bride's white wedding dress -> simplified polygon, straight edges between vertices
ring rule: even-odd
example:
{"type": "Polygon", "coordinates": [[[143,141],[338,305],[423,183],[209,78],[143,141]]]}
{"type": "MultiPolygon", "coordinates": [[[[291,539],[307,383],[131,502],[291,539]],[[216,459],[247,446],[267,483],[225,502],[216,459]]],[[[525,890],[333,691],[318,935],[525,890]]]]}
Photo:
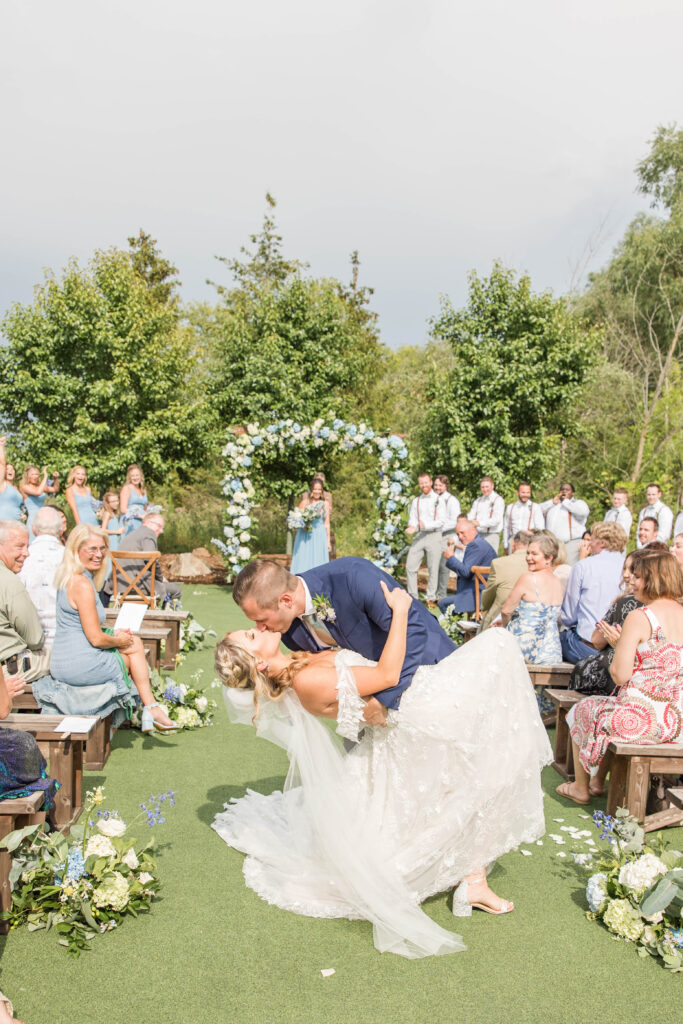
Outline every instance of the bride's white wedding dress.
{"type": "MultiPolygon", "coordinates": [[[[250,791],[217,815],[212,827],[229,845],[247,854],[243,869],[247,885],[268,902],[306,916],[371,920],[377,948],[415,957],[464,950],[461,938],[435,924],[418,906],[427,896],[452,888],[466,876],[525,842],[534,841],[545,833],[540,770],[553,756],[539,714],[536,699],[518,644],[506,630],[489,630],[438,664],[419,667],[397,711],[389,711],[386,727],[365,728],[357,745],[347,754],[325,725],[303,709],[294,691],[288,691],[282,701],[266,703],[255,722],[260,735],[287,749],[291,765],[284,789],[266,796],[250,791]]],[[[339,711],[337,732],[353,739],[363,727],[362,707],[350,666],[369,664],[362,656],[347,650],[337,653],[339,711]]],[[[232,720],[250,723],[254,713],[253,692],[223,689],[232,720]]]]}

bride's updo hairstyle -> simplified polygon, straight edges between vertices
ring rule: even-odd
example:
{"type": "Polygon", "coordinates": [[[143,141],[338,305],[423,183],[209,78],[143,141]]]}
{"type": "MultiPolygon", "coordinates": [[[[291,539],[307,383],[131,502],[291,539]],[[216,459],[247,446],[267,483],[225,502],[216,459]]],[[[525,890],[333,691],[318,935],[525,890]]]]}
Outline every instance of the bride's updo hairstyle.
{"type": "Polygon", "coordinates": [[[274,701],[280,700],[291,686],[294,675],[310,660],[310,652],[298,652],[293,655],[290,664],[275,676],[271,676],[257,668],[257,658],[232,639],[232,634],[228,633],[220,640],[215,649],[214,664],[217,673],[224,686],[228,688],[254,690],[254,704],[258,710],[259,699],[274,701]]]}

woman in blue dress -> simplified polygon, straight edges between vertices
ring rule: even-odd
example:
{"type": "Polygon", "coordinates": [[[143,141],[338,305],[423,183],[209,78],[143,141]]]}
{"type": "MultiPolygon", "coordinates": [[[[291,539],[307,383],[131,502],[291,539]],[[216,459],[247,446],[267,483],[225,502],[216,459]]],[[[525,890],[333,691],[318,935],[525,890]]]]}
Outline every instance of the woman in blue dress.
{"type": "Polygon", "coordinates": [[[309,491],[304,495],[298,506],[299,511],[310,507],[312,511],[319,510],[310,529],[297,528],[292,555],[291,570],[293,575],[329,562],[330,541],[329,508],[324,499],[324,491],[322,481],[317,477],[311,483],[309,491]]]}
{"type": "Polygon", "coordinates": [[[107,614],[97,594],[104,582],[108,559],[107,534],[99,527],[83,524],[71,530],[61,565],[55,576],[57,592],[56,632],[50,660],[50,675],[37,680],[33,686],[34,696],[45,713],[106,716],[113,714],[114,727],[130,715],[138,697],[143,702],[142,731],[171,731],[177,727],[169,718],[164,708],[154,700],[144,648],[139,637],[126,630],[105,631],[102,627],[107,614]]]}
{"type": "Polygon", "coordinates": [[[32,523],[38,511],[44,506],[48,494],[56,494],[59,490],[59,473],[54,471],[53,478],[49,481],[46,466],[42,471],[42,479],[40,470],[35,465],[28,465],[25,469],[20,484],[20,490],[28,513],[27,524],[31,541],[33,538],[32,523]]]}
{"type": "MultiPolygon", "coordinates": [[[[101,525],[108,537],[110,550],[118,550],[125,527],[122,524],[120,517],[120,500],[118,492],[108,490],[102,497],[102,516],[101,525]]],[[[110,560],[105,578],[110,579],[112,572],[112,565],[110,560]]]]}
{"type": "Polygon", "coordinates": [[[9,477],[12,468],[6,464],[5,447],[6,439],[3,435],[0,439],[0,519],[21,521],[23,498],[18,489],[13,486],[9,477]]]}
{"type": "Polygon", "coordinates": [[[145,490],[144,476],[139,465],[133,464],[128,466],[125,483],[120,493],[120,508],[122,520],[125,526],[124,536],[140,526],[148,505],[148,497],[145,490]]]}
{"type": "Polygon", "coordinates": [[[74,517],[75,525],[83,524],[98,525],[97,515],[95,511],[91,489],[87,484],[87,473],[85,467],[78,465],[72,468],[67,477],[67,486],[65,492],[65,496],[74,517]]]}

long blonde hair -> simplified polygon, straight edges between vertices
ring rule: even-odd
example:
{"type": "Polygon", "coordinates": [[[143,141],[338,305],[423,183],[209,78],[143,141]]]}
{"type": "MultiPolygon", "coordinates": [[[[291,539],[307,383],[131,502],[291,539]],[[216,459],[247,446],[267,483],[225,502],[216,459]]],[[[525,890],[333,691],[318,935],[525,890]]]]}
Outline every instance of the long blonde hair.
{"type": "Polygon", "coordinates": [[[83,486],[87,485],[87,471],[85,467],[81,465],[75,465],[69,472],[67,478],[67,486],[73,485],[75,476],[77,470],[82,469],[85,475],[85,478],[83,482],[83,486]]]}
{"type": "Polygon", "coordinates": [[[106,543],[107,552],[100,568],[93,578],[94,586],[97,591],[101,590],[106,578],[109,559],[109,542],[108,535],[101,527],[90,524],[80,524],[70,532],[65,547],[62,561],[55,575],[54,582],[55,589],[64,589],[73,577],[84,572],[85,568],[78,554],[79,550],[92,535],[101,537],[106,543]]]}
{"type": "Polygon", "coordinates": [[[39,468],[34,465],[30,464],[25,467],[20,482],[20,486],[24,485],[29,483],[29,475],[32,470],[36,470],[40,478],[41,474],[39,468]]]}
{"type": "Polygon", "coordinates": [[[127,467],[125,483],[131,486],[139,486],[140,490],[144,490],[145,486],[145,480],[143,472],[141,468],[138,464],[131,464],[127,467]],[[139,470],[141,479],[139,485],[132,485],[130,479],[131,475],[134,470],[139,470]]]}
{"type": "Polygon", "coordinates": [[[231,638],[232,634],[228,633],[220,640],[215,649],[214,662],[215,669],[224,686],[229,688],[253,690],[257,716],[259,708],[259,699],[274,701],[281,700],[292,684],[295,677],[310,661],[312,653],[302,651],[293,653],[289,662],[278,674],[271,676],[259,669],[257,658],[231,638]]]}

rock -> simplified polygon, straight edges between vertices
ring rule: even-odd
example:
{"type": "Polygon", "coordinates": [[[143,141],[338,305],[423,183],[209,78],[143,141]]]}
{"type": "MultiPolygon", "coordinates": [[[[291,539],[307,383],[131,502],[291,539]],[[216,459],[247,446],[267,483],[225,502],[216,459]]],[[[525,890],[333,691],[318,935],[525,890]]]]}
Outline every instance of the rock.
{"type": "Polygon", "coordinates": [[[193,577],[206,576],[212,574],[212,568],[204,561],[200,558],[196,557],[194,553],[183,553],[176,556],[169,567],[170,573],[173,577],[189,578],[193,577]]]}
{"type": "Polygon", "coordinates": [[[211,554],[206,548],[202,547],[197,548],[193,549],[192,554],[198,558],[207,561],[211,559],[211,554]]]}

